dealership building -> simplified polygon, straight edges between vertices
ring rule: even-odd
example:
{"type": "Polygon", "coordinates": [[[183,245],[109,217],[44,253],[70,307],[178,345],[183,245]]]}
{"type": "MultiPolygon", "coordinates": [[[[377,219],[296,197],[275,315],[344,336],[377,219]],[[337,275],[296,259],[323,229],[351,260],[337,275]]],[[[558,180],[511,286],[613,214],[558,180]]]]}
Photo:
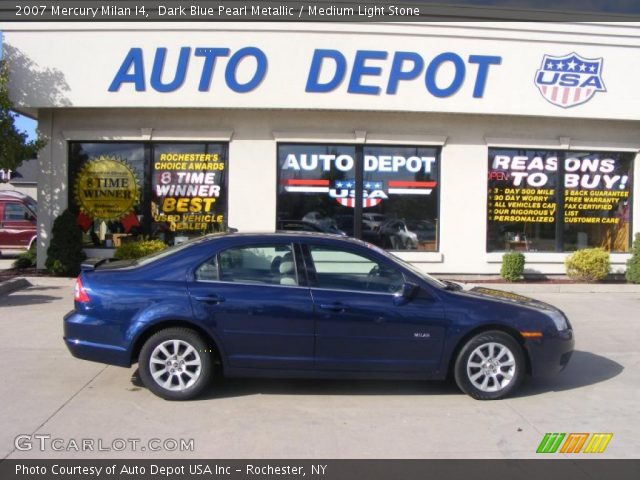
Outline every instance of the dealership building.
{"type": "Polygon", "coordinates": [[[579,248],[603,247],[611,252],[612,272],[624,271],[634,233],[640,231],[640,88],[640,25],[620,23],[200,23],[15,23],[3,25],[3,57],[10,65],[12,98],[18,110],[37,119],[48,145],[39,153],[38,264],[43,267],[54,218],[69,207],[83,231],[89,256],[111,256],[115,245],[137,235],[150,235],[172,243],[230,227],[243,231],[271,231],[284,227],[343,233],[373,242],[430,273],[497,274],[505,250],[523,251],[528,272],[563,274],[565,257],[579,248]]]}

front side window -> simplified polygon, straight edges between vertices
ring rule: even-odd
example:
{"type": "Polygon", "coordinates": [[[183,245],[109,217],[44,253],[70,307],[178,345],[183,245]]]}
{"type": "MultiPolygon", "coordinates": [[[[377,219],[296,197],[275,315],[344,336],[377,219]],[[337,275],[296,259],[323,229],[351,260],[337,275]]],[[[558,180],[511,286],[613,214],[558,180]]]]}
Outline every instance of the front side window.
{"type": "Polygon", "coordinates": [[[282,285],[298,285],[298,278],[292,249],[291,245],[279,245],[277,246],[252,246],[232,248],[219,253],[218,260],[220,275],[220,280],[230,282],[282,285]]]}
{"type": "Polygon", "coordinates": [[[317,287],[321,288],[354,291],[384,293],[395,293],[401,291],[404,281],[404,276],[401,271],[390,265],[347,251],[325,247],[311,246],[310,253],[314,267],[317,287]]]}
{"type": "Polygon", "coordinates": [[[438,249],[439,148],[403,146],[300,145],[282,144],[278,146],[278,202],[277,225],[293,225],[293,221],[306,223],[310,229],[298,223],[298,229],[317,230],[322,232],[353,236],[390,250],[413,250],[434,251],[438,249]],[[356,197],[362,190],[361,211],[357,207],[356,197]]]}
{"type": "Polygon", "coordinates": [[[9,203],[5,205],[4,212],[4,221],[26,221],[32,219],[33,215],[27,208],[20,204],[16,203],[9,203]]]}

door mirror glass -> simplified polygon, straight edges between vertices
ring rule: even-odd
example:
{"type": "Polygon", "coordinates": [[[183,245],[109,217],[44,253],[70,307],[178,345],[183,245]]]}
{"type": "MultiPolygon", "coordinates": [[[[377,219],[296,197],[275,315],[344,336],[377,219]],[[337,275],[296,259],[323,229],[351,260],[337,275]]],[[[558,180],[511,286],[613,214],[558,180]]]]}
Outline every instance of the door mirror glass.
{"type": "Polygon", "coordinates": [[[394,295],[394,304],[399,306],[405,304],[409,302],[416,297],[420,289],[418,285],[409,282],[405,282],[402,286],[400,291],[394,295]]]}

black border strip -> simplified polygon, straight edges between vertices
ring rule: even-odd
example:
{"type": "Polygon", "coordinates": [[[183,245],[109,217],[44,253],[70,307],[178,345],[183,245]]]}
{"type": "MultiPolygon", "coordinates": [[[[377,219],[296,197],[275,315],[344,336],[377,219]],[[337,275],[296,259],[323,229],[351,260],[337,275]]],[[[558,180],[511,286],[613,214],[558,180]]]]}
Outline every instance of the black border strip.
{"type": "Polygon", "coordinates": [[[192,0],[188,2],[173,0],[162,1],[146,0],[101,2],[97,0],[77,0],[18,2],[2,0],[0,4],[0,21],[9,22],[224,22],[232,21],[274,22],[404,22],[477,21],[554,22],[631,22],[640,20],[640,3],[621,0],[593,0],[588,2],[577,0],[455,0],[449,2],[445,0],[285,0],[281,1],[253,0],[192,0]]]}

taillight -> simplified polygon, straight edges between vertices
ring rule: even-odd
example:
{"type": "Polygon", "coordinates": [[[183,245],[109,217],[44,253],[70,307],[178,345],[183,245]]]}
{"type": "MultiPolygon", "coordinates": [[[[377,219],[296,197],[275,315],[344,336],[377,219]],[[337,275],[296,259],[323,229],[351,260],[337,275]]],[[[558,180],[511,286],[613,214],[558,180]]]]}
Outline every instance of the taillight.
{"type": "Polygon", "coordinates": [[[89,303],[90,299],[88,295],[85,290],[80,277],[77,277],[75,284],[74,291],[74,301],[80,303],[89,303]]]}

